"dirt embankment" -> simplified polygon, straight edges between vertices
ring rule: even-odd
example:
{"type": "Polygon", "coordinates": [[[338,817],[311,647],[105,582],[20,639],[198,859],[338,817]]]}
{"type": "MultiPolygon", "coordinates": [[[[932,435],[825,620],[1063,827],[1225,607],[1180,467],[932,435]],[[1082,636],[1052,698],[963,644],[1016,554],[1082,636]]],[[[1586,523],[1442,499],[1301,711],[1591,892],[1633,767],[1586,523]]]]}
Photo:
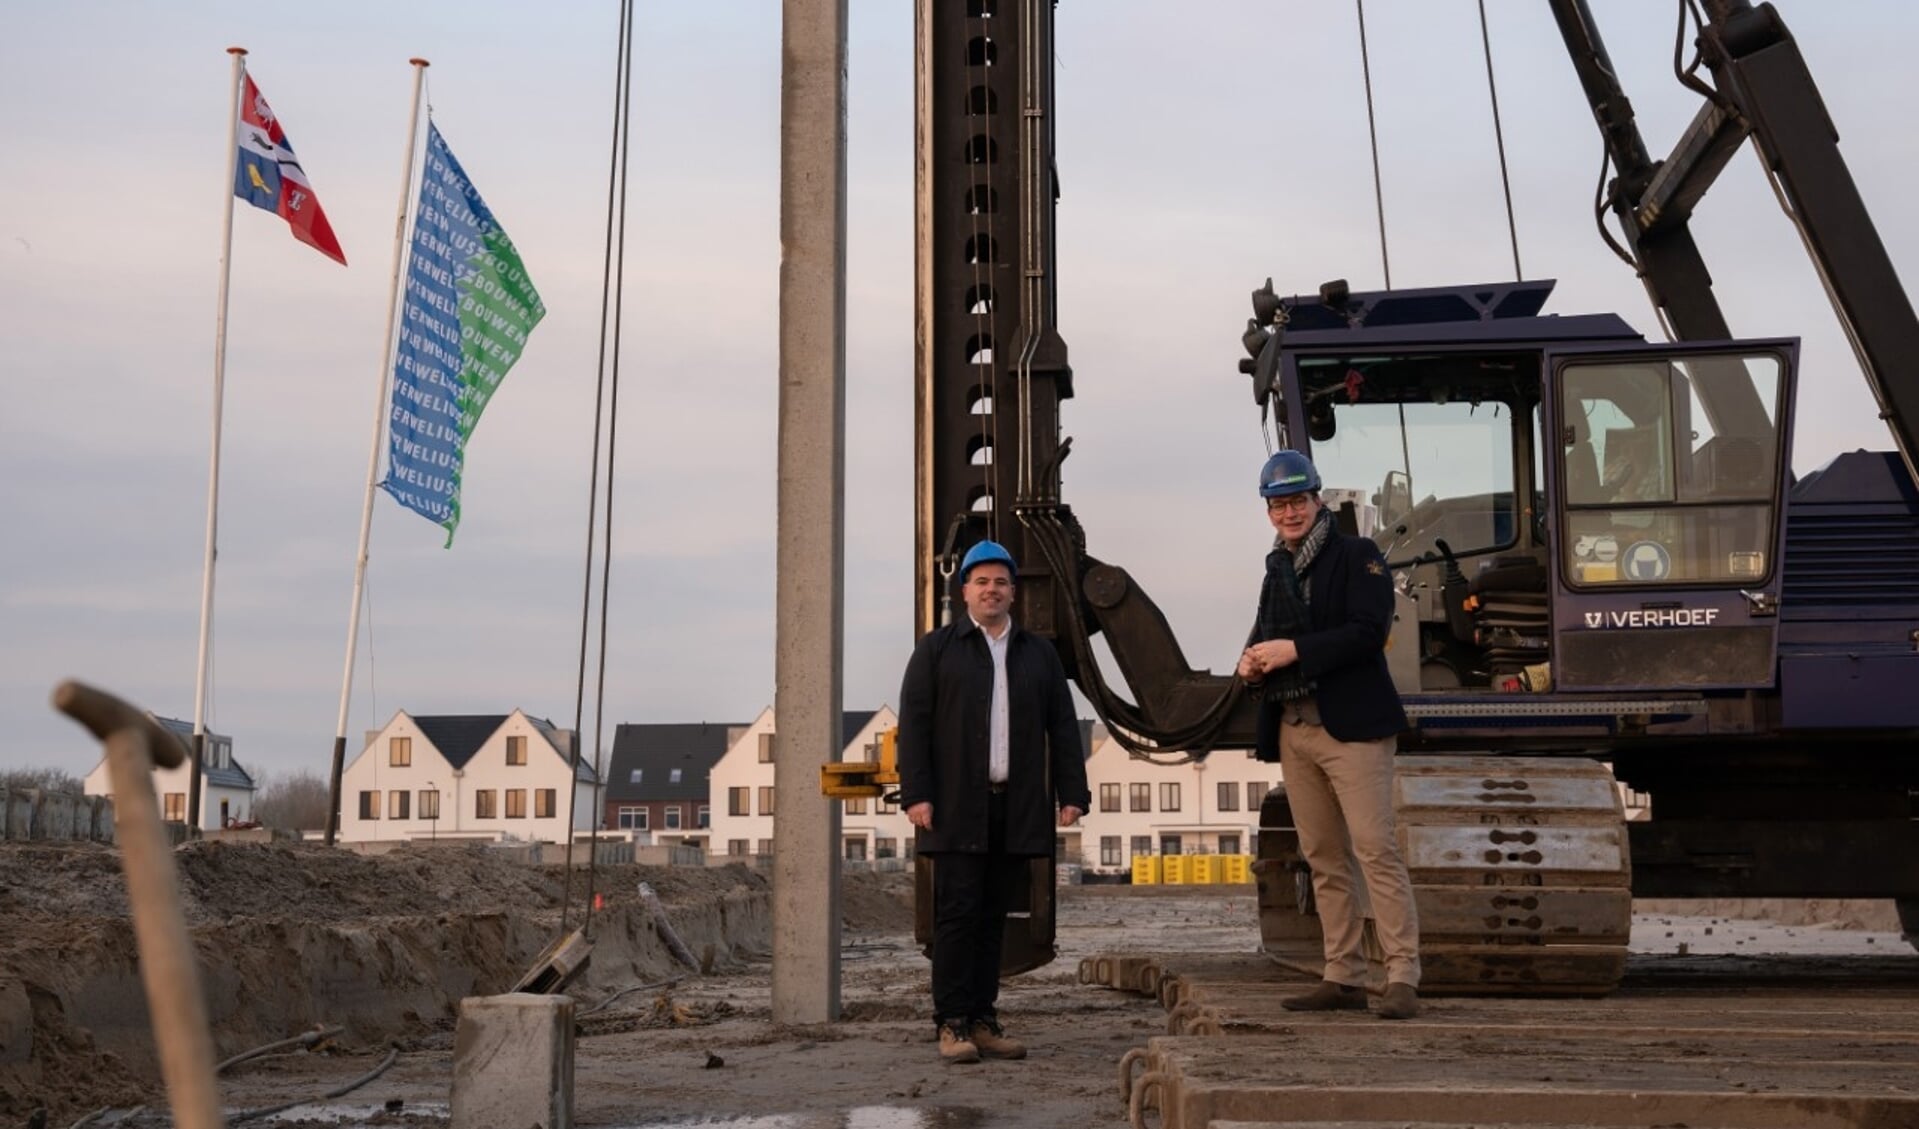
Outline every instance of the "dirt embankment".
{"type": "MultiPolygon", "coordinates": [[[[563,871],[506,861],[480,847],[433,847],[370,857],[305,845],[194,843],[177,851],[186,917],[198,949],[219,1053],[225,1056],[323,1024],[344,1025],[349,1040],[363,1045],[451,1028],[461,997],[506,991],[560,932],[563,904],[572,927],[582,923],[589,877],[582,869],[571,876],[571,899],[563,871]]],[[[156,1096],[157,1072],[124,884],[114,850],[85,844],[0,845],[0,1081],[0,1123],[17,1124],[34,1108],[48,1106],[55,1122],[107,1104],[130,1105],[156,1096]]],[[[649,882],[687,946],[721,973],[763,956],[771,948],[768,878],[748,867],[671,868],[630,866],[597,867],[590,880],[605,904],[595,917],[593,959],[577,991],[590,1000],[623,986],[683,976],[636,893],[639,881],[649,882]]],[[[849,932],[910,928],[910,903],[876,875],[847,875],[843,888],[849,932]]]]}

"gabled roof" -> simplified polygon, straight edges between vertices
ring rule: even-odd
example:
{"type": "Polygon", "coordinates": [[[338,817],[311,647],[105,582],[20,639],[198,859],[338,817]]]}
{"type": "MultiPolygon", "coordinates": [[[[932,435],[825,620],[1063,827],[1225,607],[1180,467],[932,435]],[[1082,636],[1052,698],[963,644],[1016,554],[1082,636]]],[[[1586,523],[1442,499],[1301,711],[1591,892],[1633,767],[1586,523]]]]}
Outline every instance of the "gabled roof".
{"type": "MultiPolygon", "coordinates": [[[[529,716],[528,720],[547,740],[552,747],[564,758],[575,757],[575,736],[572,731],[558,728],[548,720],[529,716]]],[[[591,765],[582,755],[575,763],[576,782],[594,783],[598,780],[591,765]]]]}
{"type": "Polygon", "coordinates": [[[704,723],[624,724],[617,725],[605,796],[609,801],[706,800],[710,772],[744,723],[704,723]],[[677,783],[672,778],[675,769],[681,774],[677,783]]]}
{"type": "Polygon", "coordinates": [[[446,715],[426,716],[412,715],[411,720],[453,769],[462,769],[485,743],[508,719],[509,715],[446,715]]]}
{"type": "MultiPolygon", "coordinates": [[[[231,754],[231,738],[208,729],[206,736],[209,743],[224,741],[228,742],[230,764],[222,766],[209,764],[202,765],[202,778],[210,785],[239,789],[251,790],[256,788],[256,783],[250,775],[231,754]]],[[[192,749],[193,733],[192,723],[178,719],[152,715],[157,723],[178,737],[189,753],[192,749]]]]}
{"type": "Polygon", "coordinates": [[[841,744],[842,749],[851,744],[858,735],[879,711],[873,710],[864,711],[843,711],[843,728],[841,744]]]}

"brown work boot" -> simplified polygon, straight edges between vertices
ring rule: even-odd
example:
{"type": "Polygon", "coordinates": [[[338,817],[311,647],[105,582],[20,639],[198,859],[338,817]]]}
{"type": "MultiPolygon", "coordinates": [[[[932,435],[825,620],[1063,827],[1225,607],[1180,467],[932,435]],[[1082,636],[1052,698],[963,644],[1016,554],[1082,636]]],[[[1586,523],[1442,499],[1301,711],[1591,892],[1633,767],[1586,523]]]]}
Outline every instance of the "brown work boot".
{"type": "Polygon", "coordinates": [[[1316,988],[1307,993],[1283,999],[1281,1003],[1283,1008],[1294,1011],[1367,1010],[1366,992],[1360,987],[1341,984],[1324,979],[1316,988]]]}
{"type": "Polygon", "coordinates": [[[1420,1006],[1415,987],[1411,984],[1395,981],[1388,984],[1376,1012],[1379,1018],[1394,1020],[1410,1019],[1418,1015],[1420,1006]]]}
{"type": "Polygon", "coordinates": [[[983,1058],[1012,1060],[1025,1058],[1027,1051],[1023,1043],[1004,1035],[1001,1025],[993,1018],[974,1020],[971,1029],[971,1038],[983,1058]]]}
{"type": "Polygon", "coordinates": [[[963,1023],[942,1023],[939,1029],[939,1050],[942,1060],[949,1064],[976,1064],[981,1060],[980,1047],[972,1040],[970,1031],[963,1023]]]}

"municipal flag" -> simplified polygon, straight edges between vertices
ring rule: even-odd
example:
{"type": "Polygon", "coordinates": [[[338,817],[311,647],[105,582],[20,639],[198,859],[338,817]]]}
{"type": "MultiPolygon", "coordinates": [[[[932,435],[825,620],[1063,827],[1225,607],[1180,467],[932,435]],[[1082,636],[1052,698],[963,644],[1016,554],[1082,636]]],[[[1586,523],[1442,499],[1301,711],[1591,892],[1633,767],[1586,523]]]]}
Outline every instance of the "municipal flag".
{"type": "Polygon", "coordinates": [[[245,76],[238,130],[238,160],[234,190],[237,197],[285,219],[295,237],[345,266],[345,256],[280,123],[250,76],[245,76]]]}
{"type": "Polygon", "coordinates": [[[416,208],[395,363],[389,434],[388,473],[381,486],[401,504],[445,528],[449,547],[461,515],[461,482],[466,446],[486,405],[524,349],[527,337],[546,312],[516,249],[431,121],[416,208]]]}

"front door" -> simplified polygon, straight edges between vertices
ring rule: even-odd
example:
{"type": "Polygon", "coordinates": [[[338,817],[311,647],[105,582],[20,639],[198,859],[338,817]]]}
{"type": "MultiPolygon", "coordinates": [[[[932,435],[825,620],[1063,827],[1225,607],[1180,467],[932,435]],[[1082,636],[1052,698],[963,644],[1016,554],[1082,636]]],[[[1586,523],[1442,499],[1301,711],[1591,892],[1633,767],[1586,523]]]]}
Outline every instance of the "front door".
{"type": "Polygon", "coordinates": [[[1548,357],[1548,400],[1555,441],[1547,445],[1555,527],[1553,568],[1554,684],[1563,690],[1647,691],[1766,687],[1774,683],[1784,499],[1796,341],[1628,349],[1548,357]]]}

